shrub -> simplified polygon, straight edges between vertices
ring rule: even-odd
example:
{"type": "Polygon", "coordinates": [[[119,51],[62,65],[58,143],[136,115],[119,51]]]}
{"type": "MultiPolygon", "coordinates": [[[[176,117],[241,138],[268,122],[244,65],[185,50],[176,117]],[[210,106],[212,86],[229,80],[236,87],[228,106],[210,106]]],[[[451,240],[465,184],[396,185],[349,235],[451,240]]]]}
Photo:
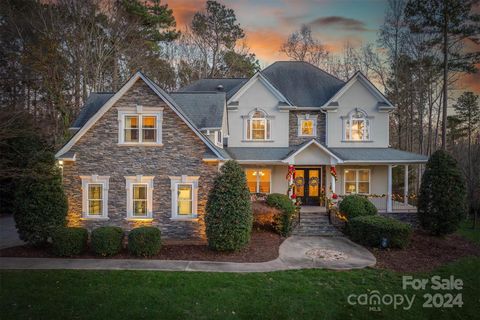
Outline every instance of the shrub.
{"type": "Polygon", "coordinates": [[[274,230],[274,223],[277,215],[281,214],[281,211],[278,209],[267,205],[265,201],[252,201],[253,221],[253,227],[266,230],[274,230]]]}
{"type": "Polygon", "coordinates": [[[63,190],[59,168],[56,166],[53,154],[46,152],[42,152],[33,159],[31,165],[27,170],[32,174],[27,174],[21,179],[16,187],[15,198],[13,209],[16,226],[21,239],[32,245],[40,245],[45,244],[55,229],[65,226],[68,206],[66,197],[63,190]]]}
{"type": "Polygon", "coordinates": [[[418,216],[420,224],[426,230],[435,235],[443,235],[453,233],[458,227],[460,222],[465,216],[467,211],[466,202],[466,192],[465,183],[462,174],[458,168],[457,163],[454,158],[444,151],[439,150],[432,155],[427,163],[423,176],[419,194],[418,205],[418,216]]]}
{"type": "Polygon", "coordinates": [[[245,174],[241,166],[236,161],[227,161],[221,168],[220,173],[215,179],[207,201],[205,221],[206,225],[206,231],[209,247],[218,251],[231,251],[238,250],[246,246],[250,239],[253,217],[249,191],[247,186],[245,174]]]}
{"type": "Polygon", "coordinates": [[[340,212],[345,215],[348,221],[353,218],[361,216],[376,215],[378,211],[376,207],[365,197],[358,195],[348,195],[340,202],[339,207],[340,212]]]}
{"type": "Polygon", "coordinates": [[[268,205],[276,208],[280,210],[280,214],[275,216],[274,223],[274,228],[280,235],[284,236],[288,236],[292,230],[293,226],[293,222],[295,215],[296,211],[296,207],[292,201],[288,196],[283,194],[274,193],[268,195],[266,201],[268,205]]]}
{"type": "Polygon", "coordinates": [[[85,228],[71,227],[67,227],[65,228],[59,228],[55,230],[52,234],[52,249],[54,254],[58,256],[71,256],[78,255],[84,252],[87,248],[88,236],[88,232],[85,228]]]}
{"type": "Polygon", "coordinates": [[[408,245],[409,239],[412,233],[412,229],[410,225],[401,222],[394,219],[377,215],[375,216],[363,216],[354,218],[348,222],[350,235],[353,241],[369,246],[375,247],[380,246],[383,238],[387,238],[389,247],[405,248],[408,245]]]}
{"type": "Polygon", "coordinates": [[[91,245],[94,252],[98,255],[105,256],[109,256],[114,255],[120,252],[122,248],[124,235],[123,231],[120,227],[106,226],[94,229],[91,234],[91,245]]]}
{"type": "Polygon", "coordinates": [[[161,247],[161,233],[159,229],[155,227],[142,227],[131,230],[128,236],[128,249],[130,253],[134,255],[139,256],[147,257],[152,256],[158,253],[161,247]]]}

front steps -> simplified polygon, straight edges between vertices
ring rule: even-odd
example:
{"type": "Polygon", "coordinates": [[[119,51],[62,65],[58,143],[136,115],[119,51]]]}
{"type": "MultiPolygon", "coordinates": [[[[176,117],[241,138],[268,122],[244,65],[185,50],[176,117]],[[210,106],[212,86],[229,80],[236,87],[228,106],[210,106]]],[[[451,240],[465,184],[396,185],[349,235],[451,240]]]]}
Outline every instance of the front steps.
{"type": "Polygon", "coordinates": [[[328,217],[326,213],[319,210],[318,212],[311,212],[310,210],[307,212],[300,212],[300,222],[293,231],[291,235],[298,236],[342,236],[344,235],[330,223],[328,217]]]}

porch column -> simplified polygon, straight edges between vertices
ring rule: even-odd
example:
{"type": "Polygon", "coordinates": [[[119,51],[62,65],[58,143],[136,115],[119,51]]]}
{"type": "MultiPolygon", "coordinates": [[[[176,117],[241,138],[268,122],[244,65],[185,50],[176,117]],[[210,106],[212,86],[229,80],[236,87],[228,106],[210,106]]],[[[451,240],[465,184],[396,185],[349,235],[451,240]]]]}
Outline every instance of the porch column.
{"type": "Polygon", "coordinates": [[[404,166],[405,171],[404,176],[404,205],[407,206],[408,204],[409,183],[409,166],[407,165],[404,166]]]}
{"type": "Polygon", "coordinates": [[[388,165],[387,180],[387,206],[386,211],[388,212],[392,212],[392,170],[393,166],[392,165],[388,165]]]}
{"type": "Polygon", "coordinates": [[[337,192],[334,190],[336,189],[335,186],[335,182],[336,184],[335,178],[334,176],[330,174],[331,182],[331,188],[332,194],[337,192]]]}

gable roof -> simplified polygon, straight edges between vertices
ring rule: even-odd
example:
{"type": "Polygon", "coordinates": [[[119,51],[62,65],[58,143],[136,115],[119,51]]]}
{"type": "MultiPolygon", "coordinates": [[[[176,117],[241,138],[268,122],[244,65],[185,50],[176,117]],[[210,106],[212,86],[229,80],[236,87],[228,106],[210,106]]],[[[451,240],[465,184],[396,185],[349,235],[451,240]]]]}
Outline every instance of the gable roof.
{"type": "Polygon", "coordinates": [[[288,155],[289,156],[284,159],[287,163],[289,161],[299,154],[311,145],[313,145],[333,158],[338,162],[342,162],[342,159],[337,156],[337,155],[333,153],[325,146],[319,142],[315,139],[311,139],[311,140],[299,146],[299,148],[292,153],[288,155]]]}
{"type": "Polygon", "coordinates": [[[202,134],[184,112],[168,94],[140,71],[138,71],[129,79],[125,85],[111,97],[108,100],[93,116],[89,118],[86,122],[72,137],[56,154],[57,159],[70,150],[81,137],[112,107],[135,83],[139,78],[143,81],[176,113],[209,148],[219,159],[224,159],[220,152],[210,140],[202,134]]]}
{"type": "Polygon", "coordinates": [[[345,82],[322,70],[309,63],[300,61],[279,61],[272,64],[261,72],[269,81],[273,85],[294,105],[298,107],[320,107],[332,97],[340,88],[344,86],[345,82]]]}
{"type": "Polygon", "coordinates": [[[385,110],[390,110],[394,108],[394,107],[391,103],[377,87],[361,72],[357,71],[335,94],[326,101],[322,109],[327,109],[332,106],[334,107],[338,106],[338,100],[355,82],[360,81],[372,94],[376,96],[379,101],[379,108],[385,110]]]}
{"type": "Polygon", "coordinates": [[[247,78],[208,78],[195,81],[184,87],[180,88],[177,92],[185,92],[218,91],[222,91],[226,93],[227,100],[237,92],[249,79],[247,78]],[[223,90],[219,90],[219,86],[223,86],[223,90]]]}
{"type": "Polygon", "coordinates": [[[79,128],[83,126],[105,103],[114,95],[114,93],[108,92],[92,92],[88,97],[78,116],[74,122],[72,123],[71,128],[79,128]]]}

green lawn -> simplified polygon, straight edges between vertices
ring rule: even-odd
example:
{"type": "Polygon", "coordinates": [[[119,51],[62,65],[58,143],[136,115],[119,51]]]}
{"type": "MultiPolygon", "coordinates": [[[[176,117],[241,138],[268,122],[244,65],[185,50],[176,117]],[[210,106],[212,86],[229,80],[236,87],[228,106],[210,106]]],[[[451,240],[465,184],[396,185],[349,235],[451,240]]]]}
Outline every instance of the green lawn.
{"type": "Polygon", "coordinates": [[[477,222],[477,228],[473,230],[472,226],[473,222],[470,220],[462,222],[459,231],[458,229],[458,233],[467,238],[480,245],[480,222],[477,222]]]}
{"type": "Polygon", "coordinates": [[[428,274],[414,274],[420,278],[438,275],[445,277],[454,276],[463,280],[465,287],[461,290],[464,304],[462,308],[444,309],[422,309],[424,291],[403,291],[401,284],[401,274],[371,269],[367,270],[340,272],[320,270],[310,270],[252,274],[183,273],[174,272],[122,271],[101,272],[97,271],[10,271],[1,273],[0,319],[136,319],[140,318],[161,319],[217,319],[234,318],[253,319],[259,318],[278,319],[351,319],[474,319],[478,314],[480,283],[478,272],[480,268],[480,258],[467,258],[428,274]],[[347,297],[351,294],[366,293],[370,290],[377,290],[381,293],[417,294],[412,310],[406,311],[388,306],[382,307],[382,311],[369,311],[367,306],[352,306],[347,303],[347,297]]]}
{"type": "MultiPolygon", "coordinates": [[[[424,294],[428,292],[435,293],[431,289],[416,291],[402,289],[402,274],[374,269],[341,272],[321,270],[310,270],[249,274],[192,273],[137,271],[0,271],[0,319],[142,319],[259,319],[413,319],[478,319],[480,288],[480,257],[470,257],[445,266],[431,273],[411,274],[416,278],[429,278],[435,274],[445,278],[452,276],[462,279],[464,283],[462,294],[464,304],[462,308],[423,308],[424,294]],[[346,298],[351,294],[367,293],[377,289],[380,293],[417,295],[411,310],[395,309],[391,306],[382,306],[380,311],[369,311],[369,306],[349,305],[346,298]]],[[[473,233],[468,236],[478,239],[478,234],[473,233]]]]}

